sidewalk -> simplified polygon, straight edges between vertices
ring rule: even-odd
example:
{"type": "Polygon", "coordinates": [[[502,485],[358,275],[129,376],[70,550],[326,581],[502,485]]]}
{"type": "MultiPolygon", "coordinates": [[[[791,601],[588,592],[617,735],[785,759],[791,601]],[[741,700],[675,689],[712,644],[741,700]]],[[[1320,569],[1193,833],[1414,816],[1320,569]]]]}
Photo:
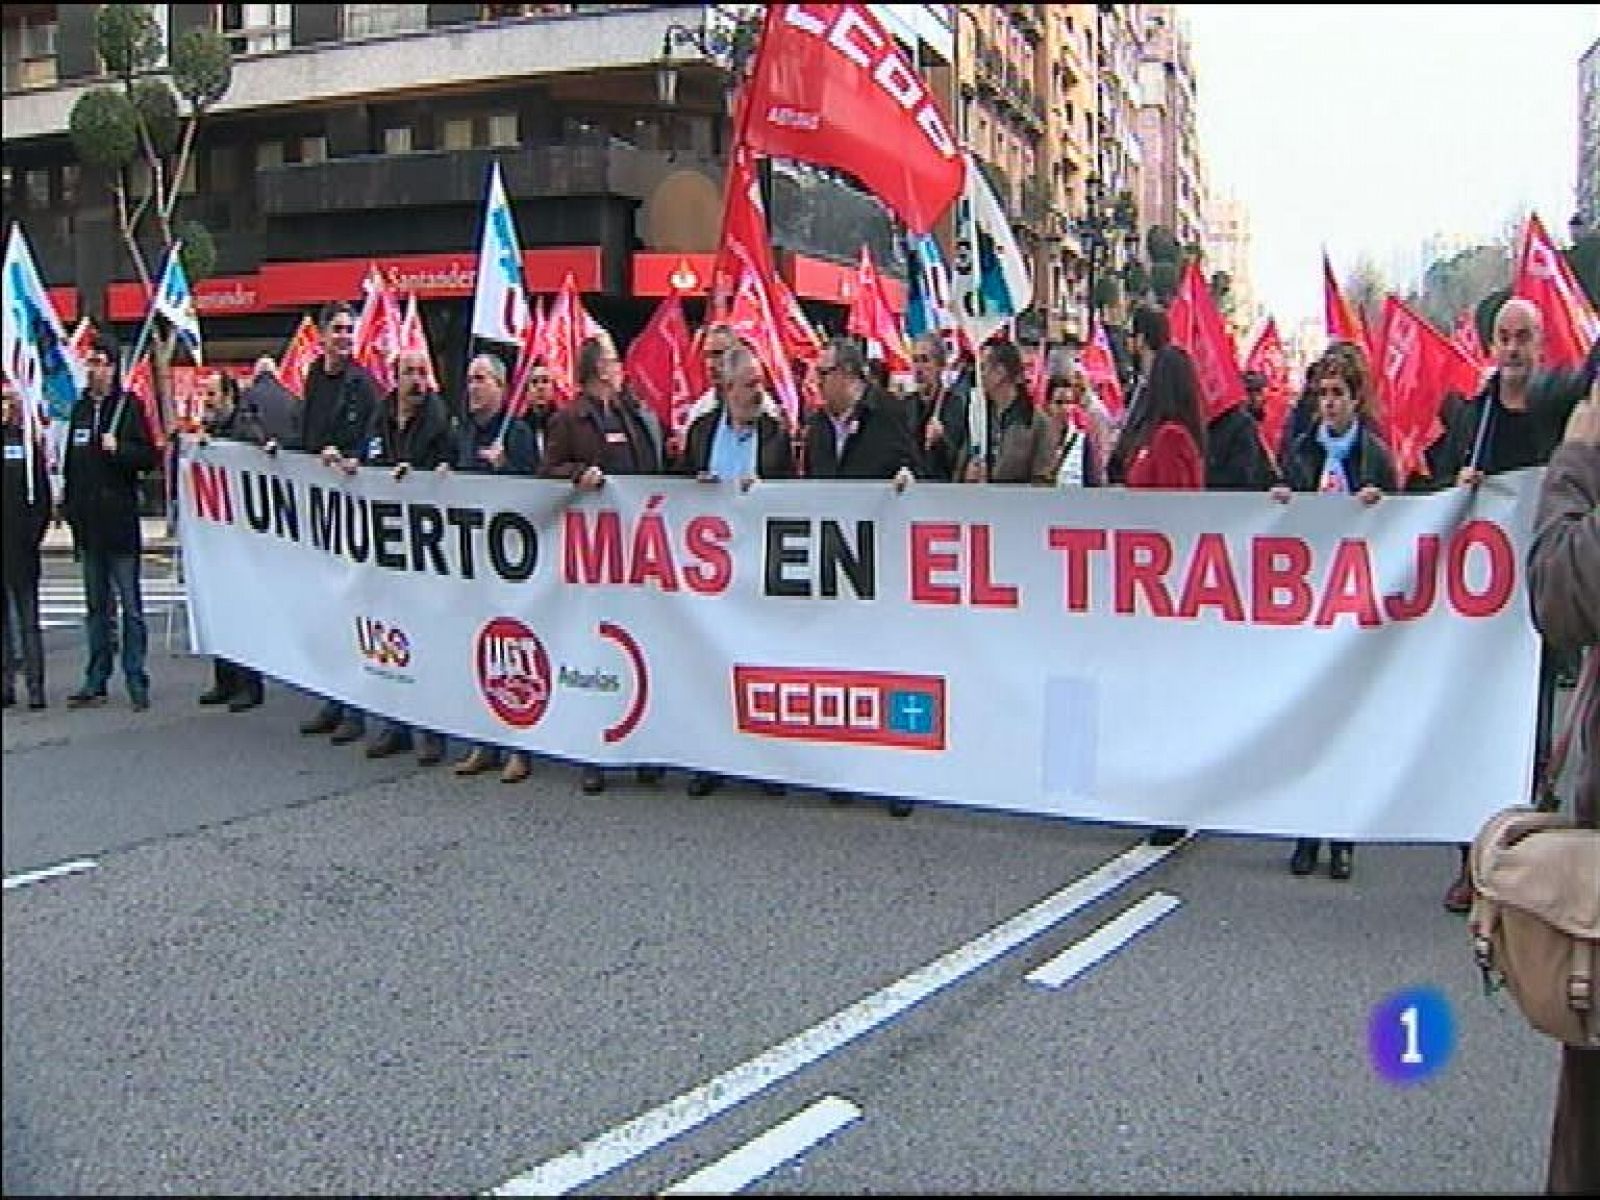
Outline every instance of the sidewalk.
{"type": "MultiPolygon", "coordinates": [[[[164,516],[148,516],[140,518],[144,554],[170,553],[176,546],[176,538],[169,535],[167,520],[164,516]]],[[[65,521],[48,526],[42,546],[42,554],[68,556],[72,553],[72,535],[65,521]]]]}

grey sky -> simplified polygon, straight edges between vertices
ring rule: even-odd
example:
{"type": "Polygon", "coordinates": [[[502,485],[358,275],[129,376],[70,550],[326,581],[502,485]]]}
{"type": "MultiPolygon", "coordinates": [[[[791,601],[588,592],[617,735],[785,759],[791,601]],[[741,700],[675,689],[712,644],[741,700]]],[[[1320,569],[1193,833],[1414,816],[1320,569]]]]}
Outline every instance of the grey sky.
{"type": "Polygon", "coordinates": [[[1182,6],[1191,32],[1198,80],[1198,130],[1210,184],[1236,193],[1249,211],[1253,230],[1252,265],[1257,296],[1284,329],[1322,312],[1320,256],[1324,244],[1342,283],[1361,258],[1371,259],[1398,291],[1414,282],[1424,241],[1435,235],[1466,237],[1470,244],[1493,239],[1532,207],[1561,243],[1575,207],[1578,59],[1600,34],[1600,4],[1447,6],[1182,6]]]}

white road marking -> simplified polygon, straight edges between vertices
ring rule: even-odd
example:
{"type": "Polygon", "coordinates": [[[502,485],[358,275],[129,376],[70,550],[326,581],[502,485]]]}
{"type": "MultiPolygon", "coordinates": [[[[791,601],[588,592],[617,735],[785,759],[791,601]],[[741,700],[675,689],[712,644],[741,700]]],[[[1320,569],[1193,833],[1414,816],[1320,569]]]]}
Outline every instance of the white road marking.
{"type": "Polygon", "coordinates": [[[3,890],[9,890],[46,879],[62,876],[96,868],[98,864],[93,860],[74,860],[49,867],[12,876],[6,877],[3,882],[3,890]]]}
{"type": "Polygon", "coordinates": [[[867,996],[803,1032],[695,1088],[503,1183],[488,1194],[505,1196],[560,1195],[587,1184],[700,1125],[882,1025],[1119,888],[1164,859],[1176,847],[1156,847],[1141,842],[1089,874],[937,960],[867,996]]]}
{"type": "Polygon", "coordinates": [[[862,1112],[854,1103],[837,1096],[829,1095],[763,1133],[748,1143],[666,1189],[660,1195],[730,1195],[765,1177],[778,1167],[798,1156],[860,1118],[862,1112]]]}
{"type": "Polygon", "coordinates": [[[1074,944],[1027,975],[1027,981],[1052,989],[1059,988],[1102,961],[1179,906],[1181,902],[1176,896],[1158,891],[1146,897],[1097,929],[1092,935],[1074,944]]]}

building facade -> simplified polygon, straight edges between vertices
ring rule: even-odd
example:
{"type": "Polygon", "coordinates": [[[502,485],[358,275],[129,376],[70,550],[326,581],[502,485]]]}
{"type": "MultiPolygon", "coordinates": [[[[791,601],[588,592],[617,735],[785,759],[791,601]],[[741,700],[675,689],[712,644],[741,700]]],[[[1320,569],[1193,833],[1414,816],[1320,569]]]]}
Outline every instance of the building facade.
{"type": "MultiPolygon", "coordinates": [[[[151,6],[169,43],[192,25],[208,25],[227,35],[235,53],[232,84],[202,125],[181,211],[205,223],[217,247],[216,275],[195,287],[211,357],[236,362],[279,349],[303,313],[332,298],[354,298],[370,261],[398,287],[418,293],[432,343],[452,379],[464,354],[488,166],[500,163],[522,245],[529,290],[552,293],[569,272],[595,315],[625,339],[642,326],[657,301],[690,278],[689,295],[703,295],[720,222],[735,34],[760,20],[760,6],[612,4],[175,4],[151,6]]],[[[63,309],[103,316],[124,332],[134,327],[145,305],[119,234],[107,181],[81,165],[66,132],[72,106],[88,87],[106,83],[94,46],[95,5],[11,5],[4,10],[4,220],[20,220],[63,309]]],[[[827,173],[786,166],[763,179],[779,268],[824,326],[840,326],[863,242],[887,277],[904,277],[903,251],[883,208],[864,192],[827,173]]],[[[953,5],[877,6],[909,57],[942,79],[943,99],[950,101],[953,5]]]]}
{"type": "Polygon", "coordinates": [[[1579,60],[1578,135],[1577,157],[1578,161],[1575,219],[1581,229],[1589,233],[1600,232],[1600,38],[1597,39],[1579,60]]]}

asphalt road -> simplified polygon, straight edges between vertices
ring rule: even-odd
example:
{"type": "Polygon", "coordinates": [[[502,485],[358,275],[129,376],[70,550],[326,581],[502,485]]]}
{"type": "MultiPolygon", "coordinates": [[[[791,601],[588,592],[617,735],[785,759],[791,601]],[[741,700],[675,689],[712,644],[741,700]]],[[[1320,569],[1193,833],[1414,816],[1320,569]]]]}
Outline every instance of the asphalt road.
{"type": "Polygon", "coordinates": [[[474,1193],[511,1185],[602,1194],[661,1192],[827,1097],[853,1118],[792,1158],[721,1178],[755,1193],[1278,1192],[1475,1193],[1540,1189],[1558,1054],[1501,999],[1482,996],[1463,921],[1439,905],[1456,860],[1451,847],[1359,847],[1352,881],[1288,875],[1286,843],[1202,835],[1164,856],[1136,849],[1144,830],[927,807],[897,821],[874,804],[834,805],[815,792],[771,797],[749,786],[689,799],[679,774],[652,788],[617,774],[605,795],[582,796],[572,766],[542,762],[521,786],[364,756],[296,733],[310,701],[273,684],[265,708],[241,716],[195,706],[209,664],[155,647],[153,709],[136,715],[116,683],[108,707],[69,714],[60,703],[82,667],[76,633],[50,634],[50,710],[4,715],[4,1191],[8,1193],[474,1193]],[[1368,1060],[1368,1015],[1389,994],[1420,984],[1440,988],[1454,1017],[1455,1051],[1428,1082],[1386,1084],[1368,1060]],[[1026,975],[1155,892],[1178,902],[1154,925],[1059,990],[1028,982],[1026,975]],[[24,873],[75,860],[95,865],[26,883],[24,873]]]}

